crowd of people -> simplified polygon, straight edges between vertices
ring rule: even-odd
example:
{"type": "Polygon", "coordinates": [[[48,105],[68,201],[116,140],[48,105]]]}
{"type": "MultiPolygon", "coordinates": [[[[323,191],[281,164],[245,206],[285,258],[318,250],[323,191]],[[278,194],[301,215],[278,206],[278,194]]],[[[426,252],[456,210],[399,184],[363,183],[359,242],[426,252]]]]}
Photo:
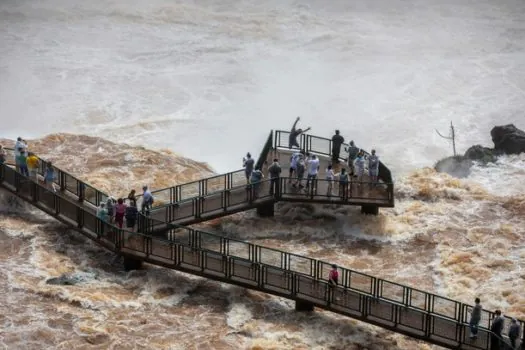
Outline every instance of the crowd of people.
{"type": "MultiPolygon", "coordinates": [[[[354,141],[350,141],[349,146],[344,149],[348,154],[347,161],[348,171],[344,166],[340,166],[340,159],[341,149],[345,140],[338,129],[332,138],[331,162],[325,170],[323,183],[326,183],[326,196],[334,196],[334,184],[338,184],[338,195],[342,198],[348,198],[349,188],[353,177],[360,188],[365,179],[365,173],[369,176],[368,184],[372,187],[379,182],[379,158],[373,149],[369,155],[355,145],[354,141]]],[[[316,154],[311,154],[300,148],[297,137],[311,128],[302,129],[296,127],[300,119],[298,116],[293,125],[289,137],[289,148],[292,152],[290,159],[290,166],[288,176],[288,181],[294,189],[307,191],[316,190],[319,183],[320,161],[316,154]]],[[[256,197],[264,177],[261,167],[256,167],[254,159],[249,152],[243,159],[243,163],[247,184],[251,185],[256,197]]],[[[270,181],[269,195],[273,195],[277,191],[282,175],[282,168],[279,163],[279,159],[275,158],[267,170],[270,181]]]]}
{"type": "MultiPolygon", "coordinates": [[[[130,230],[134,230],[138,219],[139,211],[137,207],[137,199],[136,192],[133,188],[126,198],[120,198],[116,199],[110,196],[105,202],[101,202],[97,209],[96,216],[103,221],[112,224],[117,224],[119,228],[123,228],[125,218],[126,228],[130,230]]],[[[149,186],[143,186],[143,190],[141,208],[140,212],[146,216],[150,214],[154,199],[152,194],[148,187],[149,186]]]]}
{"type": "MultiPolygon", "coordinates": [[[[55,193],[58,192],[55,183],[57,179],[55,169],[50,161],[44,162],[41,166],[41,161],[34,153],[29,151],[27,142],[23,138],[18,137],[14,147],[14,153],[15,167],[16,171],[33,181],[38,182],[39,167],[43,167],[43,183],[47,189],[55,193]]],[[[103,221],[113,224],[117,224],[121,229],[124,225],[124,218],[126,221],[126,227],[130,229],[134,229],[138,218],[137,199],[134,189],[129,194],[127,198],[119,198],[115,200],[113,197],[109,197],[97,207],[96,216],[103,221]]],[[[149,215],[154,200],[152,195],[147,186],[144,186],[141,210],[145,215],[149,215]]],[[[0,144],[0,165],[4,164],[7,160],[7,152],[0,144]]]]}
{"type": "MultiPolygon", "coordinates": [[[[505,319],[502,315],[501,310],[495,310],[495,317],[492,321],[490,329],[491,332],[490,337],[490,350],[496,350],[503,349],[503,331],[505,323],[505,319]]],[[[475,298],[475,305],[472,309],[469,323],[470,333],[470,337],[473,341],[477,340],[479,324],[481,320],[482,308],[480,298],[475,298]]],[[[517,349],[518,342],[521,332],[521,328],[516,318],[512,318],[507,335],[510,341],[510,344],[513,349],[517,349]]]]}

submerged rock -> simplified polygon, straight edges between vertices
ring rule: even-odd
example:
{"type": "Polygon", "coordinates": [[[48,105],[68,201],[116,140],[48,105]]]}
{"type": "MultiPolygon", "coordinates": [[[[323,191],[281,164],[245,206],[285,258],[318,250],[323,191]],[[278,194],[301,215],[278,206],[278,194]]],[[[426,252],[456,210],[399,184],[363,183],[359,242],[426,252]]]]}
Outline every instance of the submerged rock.
{"type": "Polygon", "coordinates": [[[512,124],[507,125],[494,127],[491,131],[491,136],[495,146],[495,150],[499,151],[506,154],[514,154],[525,153],[525,132],[517,128],[512,124]]]}
{"type": "Polygon", "coordinates": [[[443,172],[455,177],[459,178],[463,178],[468,177],[470,173],[470,169],[472,165],[472,160],[469,159],[463,156],[452,156],[440,160],[435,164],[434,168],[439,172],[443,172]]]}
{"type": "Polygon", "coordinates": [[[74,285],[87,281],[87,280],[95,278],[96,277],[90,274],[80,273],[76,273],[78,274],[64,274],[58,277],[51,278],[47,280],[46,279],[46,284],[55,285],[74,285]]]}

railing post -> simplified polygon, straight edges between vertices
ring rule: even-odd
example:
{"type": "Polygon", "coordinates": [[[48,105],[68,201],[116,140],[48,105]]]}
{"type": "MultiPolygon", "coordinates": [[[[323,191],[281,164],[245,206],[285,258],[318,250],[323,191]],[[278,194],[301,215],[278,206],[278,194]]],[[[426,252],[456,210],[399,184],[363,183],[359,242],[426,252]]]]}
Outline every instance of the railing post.
{"type": "Polygon", "coordinates": [[[37,183],[33,182],[30,182],[30,188],[31,198],[33,202],[37,202],[38,200],[38,190],[37,183]]]}
{"type": "Polygon", "coordinates": [[[83,182],[79,181],[77,181],[77,186],[78,200],[79,202],[83,202],[85,197],[85,185],[83,182]]]}
{"type": "Polygon", "coordinates": [[[76,207],[77,213],[77,226],[78,228],[82,228],[84,224],[84,210],[80,207],[76,207]]]}
{"type": "Polygon", "coordinates": [[[66,186],[66,173],[65,173],[62,171],[60,171],[59,174],[60,175],[59,178],[60,184],[59,182],[60,191],[63,192],[65,190],[66,186]]]}
{"type": "Polygon", "coordinates": [[[457,328],[456,329],[456,335],[457,339],[455,340],[462,344],[463,338],[464,329],[463,324],[463,304],[461,303],[456,303],[456,308],[457,308],[459,304],[459,310],[457,310],[456,315],[457,328]]]}

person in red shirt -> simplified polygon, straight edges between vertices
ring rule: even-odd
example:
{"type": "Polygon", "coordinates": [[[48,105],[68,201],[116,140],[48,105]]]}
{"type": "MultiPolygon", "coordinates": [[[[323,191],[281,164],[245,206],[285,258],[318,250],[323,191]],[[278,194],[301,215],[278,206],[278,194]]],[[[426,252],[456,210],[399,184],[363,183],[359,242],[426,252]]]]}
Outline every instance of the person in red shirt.
{"type": "Polygon", "coordinates": [[[329,284],[332,285],[338,285],[338,280],[339,274],[337,269],[337,265],[333,264],[332,266],[332,270],[330,270],[329,275],[329,284]]]}

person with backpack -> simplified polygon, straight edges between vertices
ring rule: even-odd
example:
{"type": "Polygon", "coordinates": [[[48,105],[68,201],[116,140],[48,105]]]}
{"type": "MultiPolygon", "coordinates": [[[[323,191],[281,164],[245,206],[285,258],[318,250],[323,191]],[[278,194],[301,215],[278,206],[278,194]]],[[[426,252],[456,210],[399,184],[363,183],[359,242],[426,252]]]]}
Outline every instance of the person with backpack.
{"type": "Polygon", "coordinates": [[[252,172],[250,180],[250,184],[252,192],[252,197],[253,199],[257,199],[261,183],[264,176],[260,168],[256,167],[254,171],[252,172]]]}
{"type": "Polygon", "coordinates": [[[278,159],[273,159],[273,163],[272,164],[268,169],[270,180],[270,186],[269,193],[270,195],[279,194],[279,187],[280,175],[282,170],[280,164],[278,163],[278,159]]]}
{"type": "Polygon", "coordinates": [[[342,168],[340,173],[339,176],[339,196],[340,196],[342,200],[346,200],[348,198],[348,194],[349,176],[345,168],[342,168]]]}

